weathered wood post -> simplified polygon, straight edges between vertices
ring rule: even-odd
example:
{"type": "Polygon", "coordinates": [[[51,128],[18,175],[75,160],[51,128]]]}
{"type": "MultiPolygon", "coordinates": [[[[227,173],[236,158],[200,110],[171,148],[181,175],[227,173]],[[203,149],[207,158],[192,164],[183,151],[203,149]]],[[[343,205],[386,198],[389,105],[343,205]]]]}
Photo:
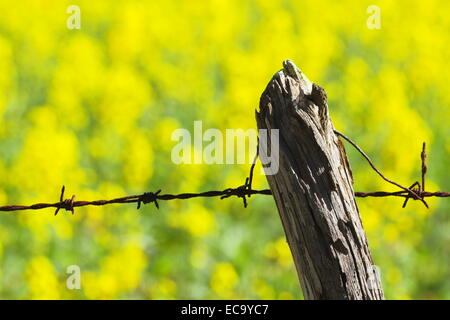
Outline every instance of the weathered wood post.
{"type": "Polygon", "coordinates": [[[329,116],[325,91],[309,81],[306,77],[290,60],[283,62],[284,69],[276,73],[261,96],[260,111],[255,113],[259,129],[268,129],[268,143],[270,143],[271,135],[270,129],[279,129],[279,171],[275,174],[266,176],[275,200],[296,267],[305,299],[385,299],[378,274],[378,268],[374,266],[354,195],[351,172],[343,145],[334,132],[334,128],[329,116]]]}

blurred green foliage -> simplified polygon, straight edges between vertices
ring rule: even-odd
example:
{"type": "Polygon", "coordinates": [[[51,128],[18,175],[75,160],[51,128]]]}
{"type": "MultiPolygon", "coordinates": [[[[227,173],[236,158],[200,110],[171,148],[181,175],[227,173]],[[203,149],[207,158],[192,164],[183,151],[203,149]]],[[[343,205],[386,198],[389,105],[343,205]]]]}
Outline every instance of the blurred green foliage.
{"type": "MultiPolygon", "coordinates": [[[[192,130],[193,120],[202,120],[205,128],[255,128],[254,109],[258,107],[259,96],[284,59],[290,58],[315,82],[327,89],[332,118],[337,128],[356,140],[388,177],[407,185],[419,178],[421,141],[429,142],[429,191],[450,190],[448,166],[450,155],[449,35],[448,1],[376,1],[381,10],[381,30],[367,29],[369,1],[274,1],[260,0],[238,1],[102,1],[0,0],[0,205],[57,201],[61,184],[84,200],[102,199],[160,189],[172,193],[221,189],[243,184],[249,165],[176,165],[171,162],[171,134],[176,127],[192,130]],[[73,3],[81,7],[81,30],[68,30],[66,8],[73,3]]],[[[303,298],[273,199],[255,195],[246,210],[238,199],[203,199],[163,202],[159,211],[147,205],[138,212],[133,205],[79,208],[74,216],[64,212],[55,217],[52,210],[0,214],[0,298],[33,298],[93,299],[124,298],[153,299],[195,298],[296,299],[303,298]],[[82,272],[81,290],[66,290],[66,267],[79,264],[82,272]]],[[[450,272],[449,199],[430,199],[431,210],[412,200],[404,210],[399,199],[358,199],[374,261],[380,268],[387,298],[450,298],[450,272]]],[[[394,190],[375,175],[357,153],[347,147],[355,180],[355,191],[394,190]]],[[[264,177],[257,174],[254,186],[258,188],[268,187],[264,177]]]]}

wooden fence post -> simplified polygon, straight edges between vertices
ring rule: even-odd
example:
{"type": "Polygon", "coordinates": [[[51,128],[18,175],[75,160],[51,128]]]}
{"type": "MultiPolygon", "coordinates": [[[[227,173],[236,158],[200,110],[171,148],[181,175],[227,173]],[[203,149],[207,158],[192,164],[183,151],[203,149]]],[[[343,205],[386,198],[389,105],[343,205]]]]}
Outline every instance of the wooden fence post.
{"type": "Polygon", "coordinates": [[[364,299],[375,300],[384,299],[378,268],[374,266],[354,195],[351,172],[343,145],[334,132],[334,128],[329,116],[325,91],[309,81],[306,77],[290,60],[283,62],[284,69],[276,73],[261,96],[260,111],[255,113],[259,129],[268,129],[268,144],[272,138],[270,129],[279,129],[279,171],[274,174],[265,173],[275,200],[297,271],[305,299],[364,299]]]}

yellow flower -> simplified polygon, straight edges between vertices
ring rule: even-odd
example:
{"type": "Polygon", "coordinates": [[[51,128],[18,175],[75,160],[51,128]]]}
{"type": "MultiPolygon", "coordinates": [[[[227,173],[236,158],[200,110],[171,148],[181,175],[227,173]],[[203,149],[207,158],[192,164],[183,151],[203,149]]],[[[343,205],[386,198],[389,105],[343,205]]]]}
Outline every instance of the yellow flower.
{"type": "Polygon", "coordinates": [[[276,295],[275,289],[266,283],[259,279],[258,279],[254,282],[253,287],[256,293],[260,298],[260,299],[264,299],[270,300],[275,299],[275,295],[276,295]]]}
{"type": "Polygon", "coordinates": [[[152,288],[149,291],[150,296],[148,297],[151,299],[174,299],[177,290],[177,286],[176,282],[168,278],[165,278],[160,281],[152,288]]]}
{"type": "Polygon", "coordinates": [[[90,271],[83,273],[83,288],[86,295],[89,299],[106,299],[117,298],[119,293],[127,292],[137,287],[141,279],[141,275],[147,263],[146,257],[140,248],[131,244],[129,244],[104,258],[101,262],[100,272],[96,273],[90,271]]]}
{"type": "Polygon", "coordinates": [[[289,247],[285,237],[282,237],[277,240],[266,245],[264,252],[265,256],[271,259],[275,259],[279,265],[284,267],[288,267],[293,265],[292,255],[289,247]]]}
{"type": "Polygon", "coordinates": [[[46,257],[42,256],[38,256],[33,258],[32,258],[28,264],[26,271],[27,284],[29,289],[29,294],[31,299],[60,299],[60,291],[65,284],[59,283],[58,279],[52,264],[46,257]]]}
{"type": "Polygon", "coordinates": [[[209,235],[215,232],[216,228],[216,221],[213,215],[209,210],[198,204],[193,202],[189,203],[187,208],[185,211],[177,212],[171,212],[171,214],[167,216],[167,220],[169,225],[174,227],[183,228],[191,234],[196,237],[201,237],[209,235]]]}
{"type": "Polygon", "coordinates": [[[212,272],[210,282],[211,287],[218,296],[222,299],[232,299],[234,295],[234,291],[235,287],[238,283],[239,277],[232,264],[225,262],[220,262],[215,265],[212,272]]]}

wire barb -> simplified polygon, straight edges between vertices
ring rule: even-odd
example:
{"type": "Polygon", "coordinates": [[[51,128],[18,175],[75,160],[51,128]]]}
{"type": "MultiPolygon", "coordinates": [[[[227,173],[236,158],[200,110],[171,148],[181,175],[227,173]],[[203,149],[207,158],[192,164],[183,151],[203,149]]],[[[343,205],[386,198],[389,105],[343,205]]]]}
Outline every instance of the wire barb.
{"type": "Polygon", "coordinates": [[[424,141],[423,143],[421,155],[422,167],[422,186],[421,191],[424,191],[425,189],[425,176],[427,171],[426,160],[427,156],[426,151],[426,144],[424,141]]]}
{"type": "Polygon", "coordinates": [[[252,194],[252,185],[254,169],[255,166],[259,155],[259,139],[258,137],[257,146],[257,150],[250,169],[249,176],[245,179],[245,184],[233,189],[234,188],[230,188],[223,190],[226,194],[220,197],[221,200],[227,198],[231,196],[235,196],[239,197],[243,199],[244,208],[248,207],[247,206],[247,202],[246,197],[250,198],[252,194]]]}
{"type": "MultiPolygon", "coordinates": [[[[248,184],[246,180],[246,184],[248,185],[248,190],[250,190],[252,189],[252,185],[254,168],[256,164],[257,160],[259,156],[259,136],[257,139],[257,144],[256,153],[251,166],[249,174],[248,182],[248,184]]],[[[248,196],[250,199],[251,194],[249,194],[248,196]]]]}
{"type": "MultiPolygon", "coordinates": [[[[413,190],[416,193],[423,198],[423,194],[425,191],[425,176],[427,171],[426,162],[426,144],[427,143],[423,142],[421,156],[422,165],[421,168],[421,174],[422,184],[421,184],[417,181],[412,184],[409,189],[413,190]],[[413,187],[417,186],[417,188],[413,187]]],[[[404,204],[403,202],[402,208],[405,208],[408,201],[411,198],[409,194],[405,199],[404,204]]],[[[429,208],[427,203],[423,200],[428,209],[429,208]]],[[[414,198],[412,199],[416,200],[418,199],[414,198]]]]}
{"type": "Polygon", "coordinates": [[[55,205],[57,205],[57,209],[55,211],[54,215],[56,216],[58,213],[60,209],[64,209],[67,211],[71,211],[73,215],[74,213],[74,203],[75,195],[71,195],[73,196],[69,199],[64,199],[65,186],[63,184],[60,196],[60,202],[55,205]]]}
{"type": "Polygon", "coordinates": [[[143,194],[138,197],[137,209],[139,210],[141,206],[141,203],[145,204],[152,203],[152,201],[155,205],[157,209],[159,209],[159,205],[157,201],[158,197],[158,195],[161,191],[161,189],[160,189],[155,193],[151,192],[147,192],[143,194]]]}
{"type": "Polygon", "coordinates": [[[249,183],[249,178],[246,178],[245,184],[240,186],[236,188],[230,188],[226,189],[222,192],[226,193],[220,197],[221,200],[232,196],[236,196],[242,198],[243,200],[244,208],[248,207],[247,206],[246,196],[250,197],[250,194],[247,192],[252,189],[247,188],[249,187],[248,181],[249,183]]]}

